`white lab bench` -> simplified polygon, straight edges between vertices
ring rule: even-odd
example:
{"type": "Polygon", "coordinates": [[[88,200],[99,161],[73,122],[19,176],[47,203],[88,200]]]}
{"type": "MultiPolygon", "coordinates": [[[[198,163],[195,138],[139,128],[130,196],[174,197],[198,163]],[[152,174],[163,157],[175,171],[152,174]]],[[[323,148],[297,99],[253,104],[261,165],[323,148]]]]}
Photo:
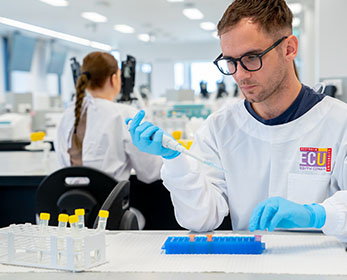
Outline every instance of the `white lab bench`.
{"type": "Polygon", "coordinates": [[[0,151],[0,213],[2,213],[0,221],[0,228],[14,222],[19,223],[29,222],[34,223],[35,221],[35,194],[37,187],[44,178],[46,176],[59,168],[59,166],[54,152],[49,152],[48,158],[47,162],[43,162],[43,151],[0,151]]]}
{"type": "Polygon", "coordinates": [[[0,151],[0,176],[45,176],[60,168],[59,167],[58,162],[54,151],[49,152],[48,158],[46,162],[43,161],[43,151],[0,151]]]}
{"type": "MultiPolygon", "coordinates": [[[[3,265],[0,265],[0,279],[18,279],[25,280],[48,279],[52,280],[69,279],[79,280],[100,279],[106,280],[110,279],[125,280],[131,279],[158,280],[171,280],[175,279],[186,280],[216,280],[237,279],[246,280],[283,279],[316,280],[326,279],[330,280],[347,279],[347,254],[343,245],[337,239],[317,233],[277,232],[269,234],[265,232],[261,240],[266,243],[266,251],[261,255],[165,255],[161,250],[161,246],[166,238],[171,235],[187,235],[188,231],[116,231],[106,233],[106,255],[107,263],[83,272],[76,273],[70,272],[3,265]]],[[[248,235],[250,232],[237,232],[217,231],[213,234],[225,235],[234,234],[248,235]]]]}

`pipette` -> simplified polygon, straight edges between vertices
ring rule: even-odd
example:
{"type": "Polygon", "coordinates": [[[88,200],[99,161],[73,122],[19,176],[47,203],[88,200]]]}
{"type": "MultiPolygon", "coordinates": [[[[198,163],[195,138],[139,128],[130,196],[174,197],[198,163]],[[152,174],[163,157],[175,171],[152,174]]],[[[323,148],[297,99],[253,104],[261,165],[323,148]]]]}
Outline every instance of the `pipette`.
{"type": "Polygon", "coordinates": [[[193,158],[198,161],[213,168],[217,169],[226,173],[227,171],[223,169],[224,168],[218,166],[212,162],[201,158],[188,151],[184,146],[180,145],[177,141],[170,137],[164,134],[163,135],[162,142],[162,146],[165,148],[169,148],[169,149],[177,151],[182,153],[193,158]]]}
{"type": "MultiPolygon", "coordinates": [[[[162,146],[165,148],[171,149],[172,150],[177,151],[195,159],[196,160],[204,164],[223,172],[227,173],[227,171],[221,167],[218,166],[212,162],[207,160],[205,160],[197,156],[190,152],[185,147],[181,145],[174,139],[167,135],[163,134],[162,141],[162,146]]],[[[130,126],[130,124],[132,120],[131,119],[128,123],[128,130],[130,126]]]]}

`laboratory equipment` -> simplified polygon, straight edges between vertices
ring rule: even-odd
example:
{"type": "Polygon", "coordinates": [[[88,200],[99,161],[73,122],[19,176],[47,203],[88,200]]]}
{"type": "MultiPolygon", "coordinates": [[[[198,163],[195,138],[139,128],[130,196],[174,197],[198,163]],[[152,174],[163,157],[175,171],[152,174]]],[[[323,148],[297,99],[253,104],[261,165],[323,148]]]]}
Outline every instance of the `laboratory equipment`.
{"type": "Polygon", "coordinates": [[[41,131],[39,132],[35,132],[30,134],[31,143],[30,144],[25,146],[25,150],[32,151],[43,151],[43,165],[44,163],[46,168],[49,155],[49,153],[52,147],[50,143],[48,142],[44,142],[43,140],[45,136],[45,133],[41,131]]]}
{"type": "Polygon", "coordinates": [[[8,227],[0,229],[0,263],[23,266],[74,271],[82,271],[102,264],[106,262],[105,255],[105,232],[92,229],[86,229],[79,232],[78,236],[72,233],[72,228],[64,228],[63,234],[60,227],[47,226],[47,231],[40,233],[40,226],[29,224],[11,225],[8,227]],[[78,251],[76,248],[75,243],[79,242],[78,251]],[[60,246],[62,242],[64,246],[60,246]]]}
{"type": "Polygon", "coordinates": [[[85,209],[81,208],[79,209],[75,209],[75,214],[78,218],[78,220],[77,224],[79,229],[83,229],[85,225],[84,217],[85,213],[85,209]]]}
{"type": "MultiPolygon", "coordinates": [[[[198,156],[194,154],[188,150],[174,139],[171,137],[165,134],[163,134],[162,139],[162,144],[161,142],[162,147],[176,151],[184,154],[208,166],[224,172],[227,173],[227,171],[213,163],[213,162],[203,159],[198,156]]],[[[129,121],[127,125],[129,130],[130,126],[132,120],[129,120],[129,121]]]]}
{"type": "Polygon", "coordinates": [[[213,162],[203,159],[198,156],[194,154],[188,150],[174,139],[167,135],[163,134],[162,142],[162,146],[165,148],[171,149],[172,150],[177,151],[195,159],[196,160],[206,165],[214,168],[224,172],[228,172],[227,171],[213,163],[213,162]]]}
{"type": "Polygon", "coordinates": [[[5,113],[7,114],[0,115],[0,141],[11,141],[24,140],[28,140],[31,130],[31,119],[30,115],[25,115],[14,113],[5,113]]]}
{"type": "Polygon", "coordinates": [[[133,91],[135,83],[135,72],[136,60],[133,56],[129,55],[127,55],[127,59],[121,63],[121,82],[122,86],[121,89],[119,102],[130,102],[133,100],[138,99],[130,96],[133,91]]]}
{"type": "Polygon", "coordinates": [[[109,211],[105,210],[100,210],[99,213],[98,217],[99,215],[97,230],[104,230],[106,229],[107,221],[107,220],[109,216],[109,211]]]}
{"type": "Polygon", "coordinates": [[[66,228],[67,226],[67,224],[69,217],[67,214],[59,214],[58,219],[58,228],[62,230],[66,228]]]}
{"type": "Polygon", "coordinates": [[[191,236],[169,236],[166,240],[162,247],[163,250],[165,250],[165,254],[262,254],[265,249],[265,243],[261,242],[261,235],[249,236],[214,236],[210,235],[204,236],[191,236]]]}
{"type": "Polygon", "coordinates": [[[76,215],[70,215],[69,218],[69,223],[72,230],[72,233],[77,235],[79,231],[78,223],[79,219],[78,221],[78,216],[76,215]]]}
{"type": "Polygon", "coordinates": [[[70,64],[72,72],[74,84],[76,87],[76,84],[77,80],[81,73],[79,72],[81,72],[80,67],[81,69],[80,64],[76,59],[77,58],[74,57],[70,58],[71,64],[70,64]]]}
{"type": "Polygon", "coordinates": [[[208,98],[209,96],[209,92],[207,90],[207,82],[202,80],[202,82],[201,80],[199,84],[200,86],[200,93],[202,96],[202,98],[208,98]]]}

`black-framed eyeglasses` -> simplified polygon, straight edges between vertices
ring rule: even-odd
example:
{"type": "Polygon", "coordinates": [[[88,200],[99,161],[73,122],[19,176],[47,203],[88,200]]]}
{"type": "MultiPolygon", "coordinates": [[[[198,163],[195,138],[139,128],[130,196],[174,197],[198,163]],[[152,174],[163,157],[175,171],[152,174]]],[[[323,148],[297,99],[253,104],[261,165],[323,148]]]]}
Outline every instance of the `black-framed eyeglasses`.
{"type": "Polygon", "coordinates": [[[263,64],[262,59],[263,56],[270,51],[280,44],[284,39],[289,38],[286,36],[284,36],[264,51],[260,53],[256,54],[245,54],[238,58],[227,57],[223,57],[222,52],[213,62],[221,72],[225,75],[232,75],[236,73],[237,69],[237,62],[239,61],[241,65],[245,70],[253,72],[261,69],[263,64]]]}

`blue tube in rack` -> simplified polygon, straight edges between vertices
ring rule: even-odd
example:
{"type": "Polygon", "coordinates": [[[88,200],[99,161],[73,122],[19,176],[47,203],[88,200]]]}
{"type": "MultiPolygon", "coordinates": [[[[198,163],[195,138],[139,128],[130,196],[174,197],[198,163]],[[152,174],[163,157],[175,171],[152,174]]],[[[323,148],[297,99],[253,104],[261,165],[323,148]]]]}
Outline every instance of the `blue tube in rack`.
{"type": "Polygon", "coordinates": [[[198,236],[194,237],[190,236],[169,236],[163,245],[161,249],[165,250],[165,254],[261,254],[265,249],[265,243],[261,243],[261,238],[260,234],[255,236],[198,236]]]}

